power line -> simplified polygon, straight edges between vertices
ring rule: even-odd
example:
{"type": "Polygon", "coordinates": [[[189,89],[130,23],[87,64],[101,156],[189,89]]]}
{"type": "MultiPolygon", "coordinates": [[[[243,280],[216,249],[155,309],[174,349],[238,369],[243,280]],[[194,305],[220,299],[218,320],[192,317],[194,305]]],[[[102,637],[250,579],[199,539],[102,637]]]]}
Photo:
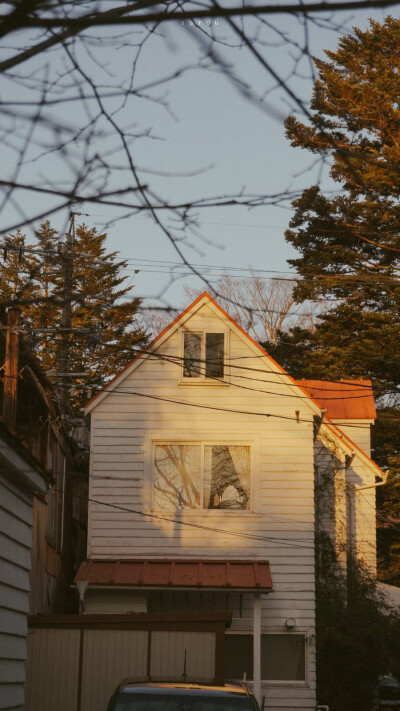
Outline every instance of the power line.
{"type": "MultiPolygon", "coordinates": [[[[213,533],[220,533],[234,537],[265,542],[292,548],[308,549],[313,551],[316,547],[314,539],[297,537],[293,538],[286,538],[270,536],[258,536],[231,529],[224,529],[168,517],[153,513],[142,511],[125,506],[114,504],[90,497],[87,497],[74,493],[74,497],[92,503],[127,513],[134,514],[144,518],[154,519],[180,526],[202,530],[213,533]]],[[[64,490],[53,487],[49,487],[54,491],[62,494],[66,494],[64,490]]],[[[309,534],[315,534],[315,530],[309,530],[309,534]]],[[[203,513],[203,509],[198,509],[199,515],[203,513]]],[[[327,550],[332,550],[327,546],[323,547],[327,550]]],[[[299,531],[299,533],[307,533],[307,531],[299,531]]],[[[363,542],[370,543],[368,540],[363,542]]]]}
{"type": "MultiPolygon", "coordinates": [[[[138,397],[190,407],[234,414],[239,414],[290,421],[298,423],[305,423],[314,425],[314,420],[295,416],[289,416],[266,412],[258,412],[246,410],[240,410],[229,408],[224,408],[192,402],[159,396],[132,390],[120,390],[115,388],[111,391],[113,394],[126,395],[133,395],[138,397]]],[[[355,425],[345,423],[342,424],[343,427],[353,427],[357,429],[369,429],[369,425],[355,425]]],[[[91,390],[90,386],[80,384],[80,388],[91,390]]],[[[328,423],[340,430],[340,429],[333,421],[328,423]]]]}
{"type": "MultiPolygon", "coordinates": [[[[249,268],[220,265],[191,263],[192,268],[218,270],[222,273],[216,276],[223,276],[232,272],[237,272],[250,274],[245,278],[257,278],[257,274],[276,274],[277,276],[270,279],[281,281],[298,282],[306,281],[304,276],[282,270],[271,270],[248,267],[249,268]],[[287,273],[291,277],[284,277],[287,273]]],[[[170,269],[179,268],[187,268],[186,263],[167,260],[137,259],[120,255],[122,261],[136,264],[142,273],[170,273],[170,269]],[[153,265],[160,269],[164,269],[166,272],[144,269],[149,265],[153,265]]],[[[376,282],[377,273],[372,270],[367,274],[343,273],[338,272],[330,273],[320,273],[310,272],[305,276],[309,277],[330,280],[366,282],[376,282]]],[[[25,245],[21,247],[12,244],[11,240],[5,239],[0,245],[0,249],[19,252],[41,255],[47,257],[60,257],[59,250],[43,250],[33,246],[25,245]]],[[[379,274],[379,279],[389,284],[400,285],[400,275],[396,281],[396,277],[379,274]]],[[[89,265],[93,262],[91,254],[80,253],[80,258],[87,258],[89,265]]],[[[192,275],[191,270],[178,274],[192,275]]]]}

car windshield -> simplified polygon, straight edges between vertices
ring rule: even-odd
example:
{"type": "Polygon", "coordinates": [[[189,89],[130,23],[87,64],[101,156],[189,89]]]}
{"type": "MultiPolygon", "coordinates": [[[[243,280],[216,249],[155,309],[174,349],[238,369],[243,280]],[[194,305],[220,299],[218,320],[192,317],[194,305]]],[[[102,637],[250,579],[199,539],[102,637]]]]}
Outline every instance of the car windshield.
{"type": "Polygon", "coordinates": [[[209,695],[199,695],[181,694],[177,695],[169,694],[152,694],[122,693],[117,696],[115,705],[113,711],[228,711],[255,711],[255,708],[250,698],[246,697],[236,698],[232,696],[220,697],[209,695]]]}
{"type": "Polygon", "coordinates": [[[400,685],[391,684],[393,685],[385,684],[387,685],[379,685],[379,700],[400,700],[400,685]]]}

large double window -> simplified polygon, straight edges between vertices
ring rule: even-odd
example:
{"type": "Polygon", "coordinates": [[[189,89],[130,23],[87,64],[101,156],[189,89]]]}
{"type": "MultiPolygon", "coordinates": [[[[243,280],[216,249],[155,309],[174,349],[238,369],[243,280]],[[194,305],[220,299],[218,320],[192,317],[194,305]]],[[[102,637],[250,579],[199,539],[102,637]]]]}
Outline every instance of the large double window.
{"type": "Polygon", "coordinates": [[[221,443],[198,443],[160,442],[154,444],[153,503],[155,508],[164,510],[205,509],[249,510],[251,501],[250,482],[250,447],[246,445],[233,445],[221,443]]]}
{"type": "Polygon", "coordinates": [[[225,333],[199,333],[185,332],[183,335],[183,378],[195,379],[199,381],[206,379],[224,379],[224,367],[225,333]]]}

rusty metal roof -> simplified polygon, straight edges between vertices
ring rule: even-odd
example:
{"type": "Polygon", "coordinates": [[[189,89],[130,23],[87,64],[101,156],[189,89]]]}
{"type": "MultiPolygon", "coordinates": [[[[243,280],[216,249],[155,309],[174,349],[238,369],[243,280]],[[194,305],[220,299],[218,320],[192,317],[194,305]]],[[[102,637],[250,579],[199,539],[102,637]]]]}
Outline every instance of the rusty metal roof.
{"type": "Polygon", "coordinates": [[[299,379],[296,383],[309,393],[311,397],[321,405],[321,408],[327,410],[327,415],[331,420],[364,419],[372,420],[376,418],[376,412],[371,381],[362,379],[354,380],[340,380],[333,382],[318,380],[299,379]]]}
{"type": "Polygon", "coordinates": [[[130,587],[135,588],[220,590],[268,592],[272,590],[272,583],[269,562],[264,560],[213,560],[209,559],[193,560],[171,559],[156,560],[146,559],[134,560],[90,560],[82,563],[75,577],[74,582],[83,580],[88,582],[90,586],[130,587]]]}

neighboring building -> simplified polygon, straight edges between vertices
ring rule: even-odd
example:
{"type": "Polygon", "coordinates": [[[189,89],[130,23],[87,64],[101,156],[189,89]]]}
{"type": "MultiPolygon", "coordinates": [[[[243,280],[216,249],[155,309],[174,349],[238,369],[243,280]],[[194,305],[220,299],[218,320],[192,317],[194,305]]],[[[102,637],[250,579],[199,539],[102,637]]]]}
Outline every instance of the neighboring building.
{"type": "Polygon", "coordinates": [[[29,454],[14,435],[0,421],[0,607],[0,709],[22,709],[24,705],[24,693],[27,623],[29,605],[32,535],[34,497],[46,495],[48,484],[48,475],[29,454]]]}
{"type": "MultiPolygon", "coordinates": [[[[91,443],[88,563],[83,563],[76,578],[87,590],[84,599],[86,613],[161,613],[185,614],[224,610],[232,615],[232,623],[225,633],[223,659],[224,677],[254,680],[255,693],[269,709],[315,709],[315,531],[327,531],[344,561],[351,551],[374,570],[376,563],[375,528],[375,481],[382,473],[369,458],[369,427],[375,416],[370,382],[352,384],[350,395],[345,383],[327,386],[314,381],[295,382],[205,293],[154,340],[145,353],[135,359],[87,404],[87,413],[91,413],[91,443]],[[328,419],[326,410],[333,412],[333,423],[328,419]],[[360,447],[347,436],[351,431],[360,447]]],[[[177,640],[164,646],[164,676],[180,676],[184,650],[177,640]]],[[[193,645],[187,659],[189,679],[196,676],[202,656],[211,654],[193,645]]],[[[154,673],[152,651],[146,673],[154,673]]]]}
{"type": "MultiPolygon", "coordinates": [[[[0,332],[0,361],[2,368],[0,395],[1,410],[0,425],[0,606],[1,613],[0,642],[0,709],[21,709],[24,705],[24,690],[27,624],[28,614],[65,611],[69,584],[76,569],[70,571],[72,555],[69,544],[71,529],[83,523],[83,519],[75,522],[70,512],[75,496],[76,485],[72,483],[71,456],[70,444],[61,423],[57,407],[51,398],[52,386],[20,336],[19,311],[9,310],[7,324],[2,325],[0,332]]],[[[87,492],[87,487],[83,494],[84,505],[87,492]]]]}

